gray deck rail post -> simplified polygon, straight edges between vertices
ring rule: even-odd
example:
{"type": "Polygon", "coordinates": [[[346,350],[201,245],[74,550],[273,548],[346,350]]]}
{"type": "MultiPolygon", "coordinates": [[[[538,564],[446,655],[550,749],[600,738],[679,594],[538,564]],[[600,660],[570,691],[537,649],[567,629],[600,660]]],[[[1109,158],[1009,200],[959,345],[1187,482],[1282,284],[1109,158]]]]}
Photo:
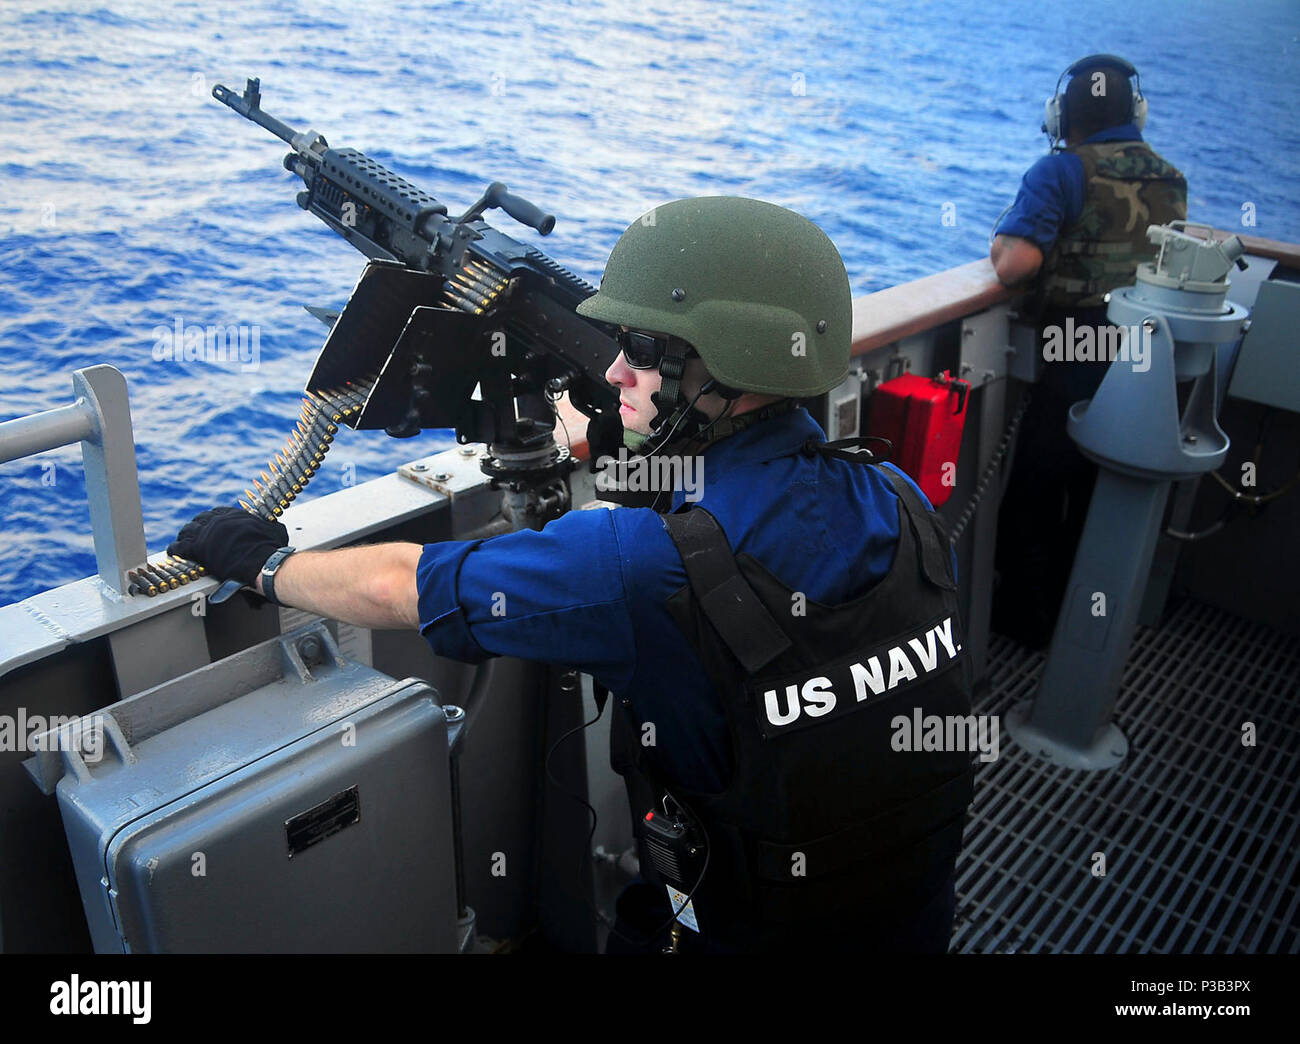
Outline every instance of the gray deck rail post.
{"type": "Polygon", "coordinates": [[[98,573],[104,583],[123,595],[127,590],[127,572],[143,563],[147,556],[127,385],[123,374],[112,366],[99,365],[73,371],[74,403],[0,424],[0,464],[80,442],[84,467],[98,573]]]}
{"type": "Polygon", "coordinates": [[[1139,265],[1135,284],[1109,293],[1107,320],[1123,331],[1124,361],[1113,360],[1094,397],[1071,406],[1066,429],[1083,454],[1098,465],[1098,474],[1068,586],[1036,694],[1007,713],[1007,729],[1020,744],[1051,762],[1079,770],[1113,769],[1128,754],[1127,738],[1111,719],[1132,642],[1171,483],[1218,468],[1228,454],[1229,440],[1217,423],[1217,346],[1240,338],[1248,312],[1226,299],[1229,271],[1244,251],[1236,236],[1218,244],[1200,241],[1176,225],[1149,227],[1147,236],[1160,247],[1157,262],[1139,265]],[[1192,383],[1181,413],[1177,389],[1179,381],[1192,383]]]}

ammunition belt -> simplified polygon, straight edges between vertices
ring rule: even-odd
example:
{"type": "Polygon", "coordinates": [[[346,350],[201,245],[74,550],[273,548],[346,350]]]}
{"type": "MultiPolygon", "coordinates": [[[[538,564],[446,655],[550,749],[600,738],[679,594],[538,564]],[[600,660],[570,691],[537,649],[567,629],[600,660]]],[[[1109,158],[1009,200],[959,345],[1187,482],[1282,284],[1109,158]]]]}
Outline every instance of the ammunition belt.
{"type": "MultiPolygon", "coordinates": [[[[271,521],[275,520],[302,491],[319,468],[341,424],[354,426],[377,379],[377,374],[324,391],[304,393],[298,422],[286,439],[283,446],[239,501],[240,508],[271,521]]],[[[205,575],[205,567],[195,562],[166,555],[162,559],[144,564],[128,573],[128,594],[151,597],[178,587],[205,575]]]]}

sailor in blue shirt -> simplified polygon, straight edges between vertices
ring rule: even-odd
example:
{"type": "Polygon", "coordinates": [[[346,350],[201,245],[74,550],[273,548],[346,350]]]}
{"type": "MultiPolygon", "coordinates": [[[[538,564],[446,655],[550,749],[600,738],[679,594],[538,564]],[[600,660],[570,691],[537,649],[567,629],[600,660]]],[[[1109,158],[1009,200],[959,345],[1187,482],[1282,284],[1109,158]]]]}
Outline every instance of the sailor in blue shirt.
{"type": "MultiPolygon", "coordinates": [[[[1066,151],[1055,151],[1039,158],[1024,174],[1015,199],[996,227],[995,236],[1017,237],[1033,244],[1043,257],[1048,254],[1062,229],[1077,221],[1083,210],[1086,188],[1084,164],[1077,154],[1066,151]]],[[[1079,143],[1085,145],[1110,142],[1131,141],[1141,142],[1143,138],[1135,124],[1128,122],[1083,136],[1079,143]]]]}
{"type": "Polygon", "coordinates": [[[1008,286],[1030,283],[1018,310],[1036,322],[1044,350],[1049,338],[1070,342],[1070,356],[1062,360],[1043,353],[1044,367],[1023,417],[1013,469],[1001,507],[995,563],[999,581],[994,593],[992,622],[995,629],[1031,647],[1042,648],[1051,640],[1095,482],[1096,466],[1080,454],[1067,433],[1068,410],[1075,402],[1092,397],[1106,372],[1109,359],[1073,358],[1074,331],[1095,330],[1107,324],[1106,298],[1112,289],[1132,284],[1139,264],[1156,256],[1146,228],[1186,218],[1186,183],[1181,173],[1152,150],[1141,138],[1147,107],[1131,64],[1113,55],[1094,55],[1075,63],[1061,75],[1070,77],[1068,86],[1047,102],[1044,129],[1054,142],[1063,137],[1065,148],[1038,159],[1027,171],[1012,205],[997,227],[989,254],[999,279],[1008,286]]]}
{"type": "Polygon", "coordinates": [[[997,225],[989,254],[1000,281],[1011,287],[1039,277],[1029,310],[1076,313],[1090,308],[1089,322],[1104,322],[1104,293],[1131,282],[1138,262],[1155,254],[1146,236],[1147,226],[1186,217],[1186,183],[1182,175],[1147,146],[1141,136],[1148,109],[1135,68],[1122,57],[1102,53],[1079,60],[1063,72],[1055,94],[1047,101],[1043,128],[1053,143],[1052,152],[1036,161],[1024,175],[1017,196],[997,225]],[[1070,80],[1063,93],[1059,87],[1067,76],[1070,80]]]}
{"type": "Polygon", "coordinates": [[[280,603],[373,628],[418,627],[437,653],[466,662],[508,655],[588,672],[618,698],[611,727],[616,765],[627,781],[634,823],[665,816],[687,846],[664,867],[703,857],[703,867],[673,881],[643,846],[640,916],[622,901],[612,944],[645,945],[674,921],[667,900],[675,886],[699,900],[703,927],[685,946],[716,952],[768,952],[798,948],[944,951],[952,929],[954,868],[972,790],[969,752],[897,747],[890,722],[897,713],[969,716],[969,656],[963,653],[952,551],[932,508],[909,478],[824,441],[824,433],[796,400],[825,393],[843,382],[849,362],[853,304],[843,263],[832,242],[806,218],[771,204],[728,196],[667,203],[632,224],[614,248],[598,293],[577,306],[579,314],[614,325],[621,350],[605,377],[618,390],[625,443],[644,462],[692,461],[703,488],[659,489],[651,506],[571,511],[543,526],[482,540],[288,553],[285,527],[232,508],[205,512],[183,529],[171,552],[203,562],[215,576],[236,576],[280,603]],[[649,747],[620,739],[649,724],[655,736],[649,747]]]}
{"type": "MultiPolygon", "coordinates": [[[[482,541],[425,545],[417,569],[420,629],[437,653],[473,663],[495,654],[566,664],[588,673],[631,704],[639,719],[656,723],[658,752],[672,773],[693,790],[721,791],[730,771],[727,727],[717,695],[698,658],[665,608],[668,598],[688,583],[682,561],[655,510],[622,506],[611,510],[572,511],[536,531],[526,530],[482,541]]],[[[835,604],[867,591],[889,570],[898,536],[898,501],[888,482],[873,469],[799,451],[809,439],[825,440],[821,427],[800,407],[744,429],[708,447],[702,456],[703,506],[717,517],[737,553],[748,551],[790,587],[814,601],[835,604]]],[[[646,373],[628,368],[620,355],[607,376],[624,390],[646,373]]],[[[684,505],[685,491],[672,492],[673,509],[684,505]]]]}

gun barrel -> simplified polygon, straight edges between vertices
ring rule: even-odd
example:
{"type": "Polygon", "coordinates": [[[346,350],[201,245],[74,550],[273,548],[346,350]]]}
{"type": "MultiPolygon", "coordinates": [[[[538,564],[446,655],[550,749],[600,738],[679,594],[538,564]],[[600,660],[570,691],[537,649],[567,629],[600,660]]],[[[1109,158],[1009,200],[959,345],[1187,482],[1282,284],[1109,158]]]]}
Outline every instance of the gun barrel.
{"type": "MultiPolygon", "coordinates": [[[[496,182],[461,216],[453,219],[439,199],[354,148],[332,148],[315,131],[297,131],[261,110],[260,80],[251,77],[241,95],[218,83],[213,98],[290,144],[285,166],[305,183],[296,201],[371,260],[389,263],[368,266],[343,312],[338,316],[308,382],[309,395],[348,385],[364,373],[371,373],[364,427],[387,427],[391,434],[409,434],[422,427],[457,426],[458,433],[486,443],[530,438],[531,425],[548,426],[549,412],[541,391],[567,385],[571,403],[607,428],[611,442],[620,430],[616,395],[602,378],[619,348],[604,326],[573,314],[578,304],[596,289],[535,248],[505,235],[482,219],[485,211],[496,207],[545,236],[553,229],[555,217],[496,182]],[[459,398],[465,375],[478,377],[485,401],[482,410],[459,398]],[[496,359],[496,333],[507,334],[510,380],[506,381],[496,359]],[[480,358],[485,333],[493,333],[492,357],[480,358]],[[412,365],[427,344],[431,361],[412,365]]],[[[304,417],[303,439],[285,451],[291,465],[275,467],[246,495],[255,512],[279,514],[293,496],[299,452],[304,470],[318,465],[329,439],[319,424],[360,424],[360,414],[331,407],[326,414],[304,417]]]]}
{"type": "Polygon", "coordinates": [[[292,145],[297,132],[281,121],[264,112],[260,107],[260,88],[258,79],[250,78],[244,93],[239,95],[220,83],[213,86],[212,93],[214,97],[246,118],[270,131],[287,143],[292,145]]]}

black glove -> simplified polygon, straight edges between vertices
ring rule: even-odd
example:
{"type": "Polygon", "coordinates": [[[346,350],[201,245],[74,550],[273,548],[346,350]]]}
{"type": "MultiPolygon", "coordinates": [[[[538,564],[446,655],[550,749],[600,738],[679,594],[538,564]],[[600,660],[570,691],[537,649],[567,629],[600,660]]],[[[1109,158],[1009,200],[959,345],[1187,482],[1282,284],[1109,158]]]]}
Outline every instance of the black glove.
{"type": "Polygon", "coordinates": [[[289,544],[287,528],[278,521],[269,521],[236,507],[219,507],[201,512],[181,529],[176,539],[167,548],[168,554],[198,562],[217,578],[233,578],[250,587],[255,587],[258,573],[272,553],[289,544]]]}

